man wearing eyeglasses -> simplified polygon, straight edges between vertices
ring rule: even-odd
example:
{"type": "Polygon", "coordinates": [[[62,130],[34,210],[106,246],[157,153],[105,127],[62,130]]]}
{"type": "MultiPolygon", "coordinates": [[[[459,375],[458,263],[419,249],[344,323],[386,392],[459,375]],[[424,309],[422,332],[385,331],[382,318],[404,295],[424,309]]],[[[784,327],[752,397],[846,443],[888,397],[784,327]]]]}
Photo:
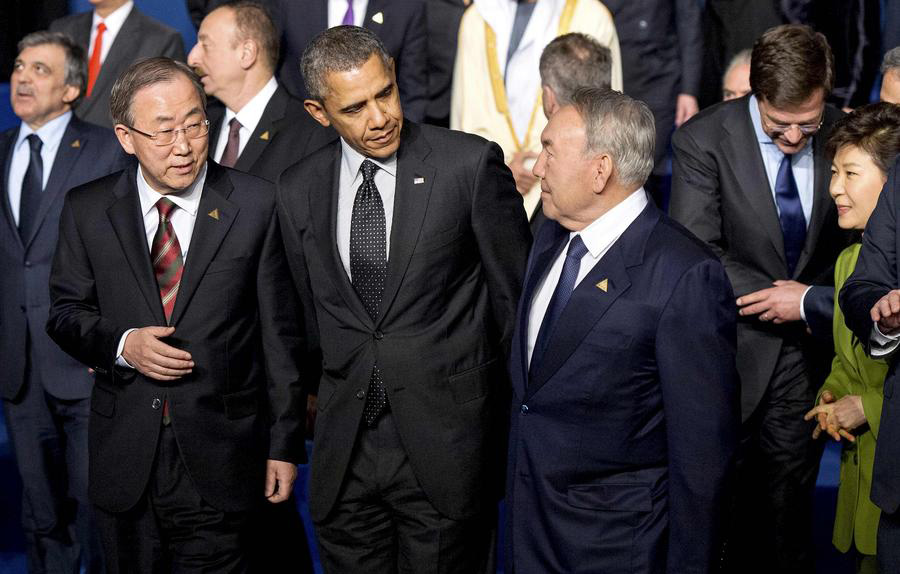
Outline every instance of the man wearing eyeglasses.
{"type": "Polygon", "coordinates": [[[304,454],[301,419],[305,403],[297,364],[300,321],[276,220],[273,187],[267,182],[207,161],[208,135],[204,92],[196,75],[185,65],[166,57],[139,61],[119,77],[112,91],[111,110],[119,143],[140,165],[76,188],[67,197],[61,218],[59,244],[50,279],[51,307],[47,331],[62,348],[97,372],[91,400],[89,486],[108,572],[247,572],[247,517],[256,505],[286,501],[304,454]]]}
{"type": "Polygon", "coordinates": [[[736,295],[739,309],[737,364],[741,379],[743,431],[738,467],[734,527],[726,553],[728,572],[741,571],[806,573],[814,571],[811,538],[812,496],[822,446],[811,442],[809,424],[802,420],[830,366],[831,344],[808,335],[808,328],[829,338],[833,305],[833,264],[845,241],[836,223],[836,210],[829,196],[830,162],[824,153],[825,136],[841,113],[824,102],[833,85],[833,58],[825,37],[804,26],[788,25],[770,29],[755,42],[751,59],[751,94],[707,108],[675,133],[671,215],[708,243],[724,263],[736,295]]]}

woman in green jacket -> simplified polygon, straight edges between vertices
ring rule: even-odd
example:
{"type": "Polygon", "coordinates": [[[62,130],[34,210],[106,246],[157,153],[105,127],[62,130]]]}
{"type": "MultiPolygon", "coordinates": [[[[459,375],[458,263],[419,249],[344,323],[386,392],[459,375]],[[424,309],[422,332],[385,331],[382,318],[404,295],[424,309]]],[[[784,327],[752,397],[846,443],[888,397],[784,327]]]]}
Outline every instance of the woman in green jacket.
{"type": "MultiPolygon", "coordinates": [[[[830,374],[819,393],[819,404],[806,415],[807,420],[817,419],[814,437],[824,431],[843,443],[837,507],[832,543],[842,552],[854,551],[858,573],[876,573],[876,535],[880,511],[869,499],[875,448],[883,399],[883,384],[888,367],[884,360],[869,358],[860,343],[847,327],[838,304],[838,292],[855,267],[860,248],[858,241],[839,254],[835,269],[835,301],[833,327],[835,354],[830,374]]],[[[833,158],[830,191],[838,209],[838,224],[842,229],[862,231],[874,209],[895,155],[900,152],[900,105],[878,103],[859,108],[835,124],[826,146],[829,156],[833,158]]]]}

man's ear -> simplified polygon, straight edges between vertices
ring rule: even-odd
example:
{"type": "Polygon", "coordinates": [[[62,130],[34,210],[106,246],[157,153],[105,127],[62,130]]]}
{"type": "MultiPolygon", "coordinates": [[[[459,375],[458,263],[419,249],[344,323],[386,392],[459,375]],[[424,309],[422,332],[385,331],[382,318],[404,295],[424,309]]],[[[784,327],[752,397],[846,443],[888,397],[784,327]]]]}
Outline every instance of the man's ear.
{"type": "Polygon", "coordinates": [[[246,39],[242,45],[240,55],[240,64],[243,69],[247,70],[251,68],[259,58],[259,46],[253,39],[246,39]]]}
{"type": "Polygon", "coordinates": [[[591,185],[593,193],[600,194],[606,189],[613,178],[613,173],[614,167],[612,159],[608,154],[602,153],[591,159],[592,171],[591,185]]]}
{"type": "Polygon", "coordinates": [[[81,92],[81,90],[76,86],[67,84],[63,93],[62,97],[62,101],[67,104],[71,104],[77,99],[81,92]]]}
{"type": "Polygon", "coordinates": [[[548,119],[560,108],[554,91],[549,85],[544,84],[542,87],[542,104],[545,115],[548,119]]]}
{"type": "Polygon", "coordinates": [[[131,155],[135,155],[134,147],[132,139],[133,137],[130,130],[123,124],[116,124],[114,127],[115,134],[125,152],[131,155]]]}
{"type": "Polygon", "coordinates": [[[306,99],[304,102],[304,106],[307,112],[320,124],[325,127],[329,127],[331,123],[325,111],[323,103],[317,100],[311,99],[306,99]]]}

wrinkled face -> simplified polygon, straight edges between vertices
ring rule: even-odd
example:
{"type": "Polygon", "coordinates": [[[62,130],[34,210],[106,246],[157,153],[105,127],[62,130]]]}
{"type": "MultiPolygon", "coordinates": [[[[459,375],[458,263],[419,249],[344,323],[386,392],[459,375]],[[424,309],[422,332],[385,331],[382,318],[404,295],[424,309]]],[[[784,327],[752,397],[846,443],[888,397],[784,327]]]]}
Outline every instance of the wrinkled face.
{"type": "Polygon", "coordinates": [[[877,166],[868,153],[853,145],[845,145],[839,149],[835,155],[831,168],[832,176],[829,191],[836,204],[838,215],[838,223],[841,228],[863,230],[877,203],[879,195],[887,179],[886,174],[877,166]]]}
{"type": "Polygon", "coordinates": [[[395,153],[399,147],[403,116],[393,66],[387,68],[375,53],[361,67],[350,71],[329,73],[326,80],[327,90],[323,102],[305,100],[306,108],[317,121],[325,126],[332,126],[353,149],[368,157],[385,159],[395,153]]]}
{"type": "Polygon", "coordinates": [[[229,93],[240,89],[245,73],[241,64],[242,58],[243,44],[236,41],[236,24],[233,11],[226,8],[212,11],[202,22],[199,30],[197,43],[189,53],[187,62],[200,76],[205,92],[224,101],[228,100],[229,93]]]}
{"type": "Polygon", "coordinates": [[[144,88],[135,93],[131,106],[135,130],[120,123],[115,126],[117,136],[126,152],[136,156],[141,166],[145,178],[152,188],[162,194],[178,193],[191,185],[196,179],[206,160],[208,147],[208,133],[193,139],[187,137],[183,131],[179,131],[174,143],[163,146],[156,145],[153,140],[135,131],[139,130],[151,134],[170,129],[179,129],[205,121],[205,115],[200,96],[189,79],[181,74],[176,74],[172,82],[158,83],[144,88]]]}
{"type": "Polygon", "coordinates": [[[52,44],[42,44],[26,48],[16,58],[11,78],[11,90],[10,99],[14,113],[34,130],[69,110],[71,102],[77,98],[80,89],[65,84],[65,50],[60,46],[52,44]]]}
{"type": "Polygon", "coordinates": [[[779,109],[770,105],[760,96],[758,103],[764,132],[771,137],[773,141],[783,153],[793,154],[802,150],[815,133],[819,130],[823,118],[825,102],[823,90],[819,89],[806,101],[800,105],[779,109]]]}
{"type": "Polygon", "coordinates": [[[591,158],[585,155],[586,143],[586,135],[585,124],[574,107],[565,105],[552,115],[541,136],[542,150],[533,168],[533,174],[541,179],[541,198],[545,215],[571,230],[579,230],[583,227],[580,223],[588,223],[594,219],[594,215],[587,215],[598,199],[593,189],[594,168],[591,158]]]}
{"type": "Polygon", "coordinates": [[[883,78],[880,94],[880,100],[886,102],[896,104],[900,104],[900,69],[896,68],[889,69],[883,78]]]}
{"type": "Polygon", "coordinates": [[[751,92],[750,79],[750,64],[742,64],[733,67],[728,71],[723,80],[723,101],[726,101],[739,98],[751,92]]]}

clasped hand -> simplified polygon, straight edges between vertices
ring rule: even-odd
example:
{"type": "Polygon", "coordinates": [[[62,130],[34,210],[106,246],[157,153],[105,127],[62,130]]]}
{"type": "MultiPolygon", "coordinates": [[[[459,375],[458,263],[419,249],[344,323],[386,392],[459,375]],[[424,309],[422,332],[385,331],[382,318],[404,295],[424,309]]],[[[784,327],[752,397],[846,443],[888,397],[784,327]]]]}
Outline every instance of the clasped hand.
{"type": "Polygon", "coordinates": [[[814,418],[818,421],[812,433],[813,440],[818,438],[822,432],[825,432],[838,442],[843,438],[851,442],[855,442],[855,436],[850,432],[867,422],[860,395],[847,395],[836,401],[831,391],[824,391],[821,396],[818,405],[805,414],[804,419],[808,421],[814,418]]]}
{"type": "Polygon", "coordinates": [[[191,373],[194,366],[191,354],[167,344],[159,339],[170,336],[175,332],[174,327],[162,327],[152,326],[137,329],[129,333],[126,337],[122,353],[123,358],[142,374],[150,378],[161,381],[173,381],[191,373]]]}
{"type": "Polygon", "coordinates": [[[873,321],[878,324],[879,329],[882,333],[887,335],[900,328],[900,290],[892,290],[878,300],[870,311],[870,315],[873,321]]]}

